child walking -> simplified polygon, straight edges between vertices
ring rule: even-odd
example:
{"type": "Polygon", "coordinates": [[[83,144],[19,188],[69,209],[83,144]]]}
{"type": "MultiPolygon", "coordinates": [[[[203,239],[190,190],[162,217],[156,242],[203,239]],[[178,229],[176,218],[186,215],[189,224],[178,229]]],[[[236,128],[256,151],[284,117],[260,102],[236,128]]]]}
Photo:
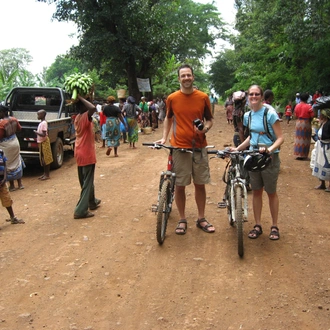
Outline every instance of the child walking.
{"type": "Polygon", "coordinates": [[[292,103],[290,100],[288,104],[285,108],[285,114],[287,122],[288,126],[289,124],[289,123],[292,117],[292,103]]]}
{"type": "Polygon", "coordinates": [[[50,165],[53,161],[52,153],[51,149],[50,142],[48,135],[48,124],[46,120],[45,119],[46,115],[46,111],[44,110],[38,110],[37,115],[38,119],[42,121],[38,124],[38,129],[34,131],[37,136],[37,141],[39,148],[39,154],[40,164],[43,166],[44,170],[44,174],[37,179],[41,180],[46,180],[50,179],[50,165]]]}

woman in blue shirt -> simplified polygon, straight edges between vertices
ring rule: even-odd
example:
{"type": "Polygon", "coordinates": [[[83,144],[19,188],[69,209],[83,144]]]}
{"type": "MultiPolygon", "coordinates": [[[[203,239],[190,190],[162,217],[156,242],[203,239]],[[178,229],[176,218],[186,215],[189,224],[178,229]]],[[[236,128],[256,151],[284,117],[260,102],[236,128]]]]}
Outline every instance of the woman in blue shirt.
{"type": "Polygon", "coordinates": [[[267,153],[271,154],[271,163],[267,168],[260,172],[249,172],[251,186],[253,193],[253,207],[255,222],[255,226],[249,233],[248,237],[252,239],[257,239],[262,233],[261,218],[263,190],[265,190],[268,196],[269,201],[269,205],[272,221],[271,232],[269,236],[270,240],[278,240],[280,237],[278,226],[279,201],[276,189],[280,166],[279,151],[279,147],[283,144],[284,140],[280,123],[279,118],[276,112],[272,107],[268,107],[266,118],[269,132],[274,138],[270,138],[266,133],[264,125],[264,114],[266,107],[263,103],[263,91],[261,87],[257,85],[252,85],[248,91],[248,101],[251,112],[244,113],[243,125],[247,127],[250,117],[250,134],[242,144],[232,150],[244,150],[250,146],[250,149],[259,149],[260,153],[267,153]]]}

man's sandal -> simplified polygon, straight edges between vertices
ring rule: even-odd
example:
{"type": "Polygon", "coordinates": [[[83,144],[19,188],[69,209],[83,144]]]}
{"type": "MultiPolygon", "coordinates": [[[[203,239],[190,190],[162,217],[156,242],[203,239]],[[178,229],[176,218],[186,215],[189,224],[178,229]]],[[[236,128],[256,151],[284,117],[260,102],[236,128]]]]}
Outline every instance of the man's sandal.
{"type": "Polygon", "coordinates": [[[187,223],[186,219],[181,219],[178,223],[176,229],[175,228],[175,233],[178,235],[182,235],[186,234],[187,228],[187,223]],[[186,225],[183,227],[179,225],[183,223],[184,224],[186,225]]]}
{"type": "Polygon", "coordinates": [[[274,240],[279,240],[280,236],[279,230],[277,226],[271,226],[271,231],[269,237],[269,239],[274,240]]]}
{"type": "Polygon", "coordinates": [[[251,239],[255,239],[257,238],[263,233],[261,225],[256,224],[253,229],[249,232],[248,237],[251,239]]]}
{"type": "Polygon", "coordinates": [[[216,231],[214,230],[210,230],[209,228],[214,226],[210,223],[204,218],[201,219],[199,219],[196,221],[196,225],[198,229],[199,228],[203,230],[204,232],[209,233],[213,233],[216,231]],[[208,223],[204,226],[201,226],[201,223],[203,223],[205,222],[208,223]]]}
{"type": "Polygon", "coordinates": [[[14,217],[5,221],[10,221],[12,225],[13,224],[25,224],[25,222],[21,219],[16,218],[18,217],[14,217]]]}

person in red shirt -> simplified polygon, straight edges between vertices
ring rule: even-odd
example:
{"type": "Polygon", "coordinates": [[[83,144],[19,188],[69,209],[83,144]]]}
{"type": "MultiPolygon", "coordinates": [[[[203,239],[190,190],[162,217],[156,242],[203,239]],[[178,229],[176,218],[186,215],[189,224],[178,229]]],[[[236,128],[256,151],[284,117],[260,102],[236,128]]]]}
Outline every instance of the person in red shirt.
{"type": "Polygon", "coordinates": [[[315,103],[316,99],[322,96],[322,94],[318,91],[316,91],[313,96],[312,98],[313,104],[315,103]]]}
{"type": "Polygon", "coordinates": [[[78,177],[81,188],[80,197],[74,211],[74,219],[79,219],[92,217],[95,215],[87,209],[94,210],[100,205],[101,200],[95,198],[94,182],[94,178],[96,159],[95,141],[93,127],[92,116],[95,111],[95,106],[87,100],[79,95],[78,98],[79,100],[76,106],[79,112],[75,119],[74,125],[76,133],[76,137],[74,154],[78,168],[78,177]]]}
{"type": "Polygon", "coordinates": [[[164,122],[163,135],[162,139],[155,143],[165,144],[172,126],[173,128],[170,142],[172,146],[185,149],[191,149],[193,153],[182,152],[179,150],[174,150],[173,157],[174,168],[176,175],[175,198],[180,217],[175,233],[179,235],[185,235],[187,228],[187,223],[185,211],[186,198],[185,191],[185,187],[191,183],[191,178],[193,178],[195,189],[195,199],[198,211],[198,217],[196,223],[197,227],[208,233],[213,233],[216,229],[205,218],[206,193],[205,184],[209,183],[210,177],[206,147],[207,143],[206,138],[206,134],[211,128],[213,124],[213,117],[211,111],[211,105],[208,95],[194,88],[194,76],[192,66],[185,64],[178,67],[178,79],[180,83],[180,90],[169,95],[166,102],[167,110],[164,122]],[[198,118],[203,124],[199,130],[193,122],[198,118]]]}
{"type": "Polygon", "coordinates": [[[312,131],[311,122],[314,115],[313,109],[311,105],[307,103],[309,95],[306,93],[302,93],[300,96],[300,103],[295,106],[294,113],[296,118],[296,127],[294,149],[294,154],[297,160],[303,160],[308,158],[309,153],[310,149],[311,135],[312,131]]]}
{"type": "Polygon", "coordinates": [[[286,105],[285,110],[285,115],[286,117],[287,123],[288,125],[292,117],[292,103],[290,100],[289,103],[286,105]]]}

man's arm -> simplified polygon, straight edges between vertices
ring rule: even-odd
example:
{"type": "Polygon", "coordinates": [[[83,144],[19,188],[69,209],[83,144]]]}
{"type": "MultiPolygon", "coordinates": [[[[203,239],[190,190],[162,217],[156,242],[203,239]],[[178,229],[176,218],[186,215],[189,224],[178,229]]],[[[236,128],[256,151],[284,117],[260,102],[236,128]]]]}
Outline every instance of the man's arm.
{"type": "Polygon", "coordinates": [[[156,143],[165,144],[167,140],[168,135],[172,126],[173,118],[168,118],[166,115],[164,122],[163,135],[162,139],[154,142],[156,143]]]}

